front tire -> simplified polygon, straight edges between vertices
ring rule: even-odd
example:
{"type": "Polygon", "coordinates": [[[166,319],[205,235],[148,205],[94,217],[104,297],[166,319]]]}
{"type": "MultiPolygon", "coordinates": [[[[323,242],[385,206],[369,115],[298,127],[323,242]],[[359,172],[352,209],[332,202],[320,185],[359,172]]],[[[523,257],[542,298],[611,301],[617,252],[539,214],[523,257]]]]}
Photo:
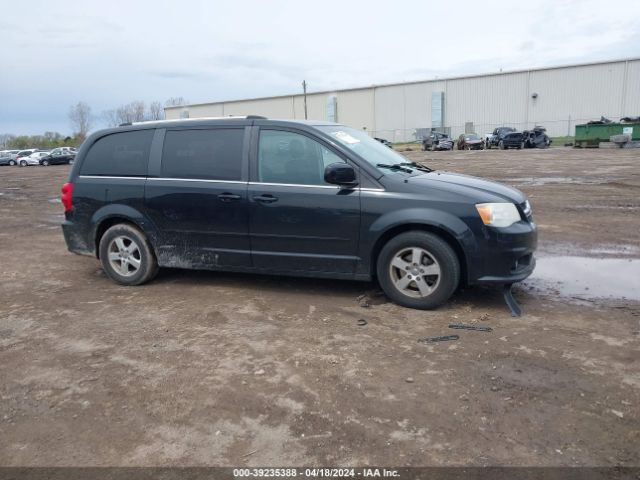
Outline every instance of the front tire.
{"type": "Polygon", "coordinates": [[[401,306],[418,309],[434,309],[446,302],[456,289],[460,281],[460,265],[457,256],[449,244],[436,235],[431,233],[419,231],[410,231],[399,235],[391,239],[382,249],[378,257],[377,266],[377,276],[381,287],[389,298],[401,306]]]}
{"type": "Polygon", "coordinates": [[[502,141],[500,141],[498,145],[499,149],[504,150],[505,148],[504,142],[502,141]]]}
{"type": "Polygon", "coordinates": [[[21,160],[23,161],[20,161],[19,165],[21,166],[19,167],[25,167],[27,166],[27,162],[25,160],[21,160]]]}
{"type": "Polygon", "coordinates": [[[139,229],[127,224],[118,224],[109,228],[100,239],[99,248],[100,261],[107,276],[117,283],[128,286],[139,285],[149,281],[158,273],[158,265],[155,257],[144,234],[139,229]]]}
{"type": "Polygon", "coordinates": [[[43,160],[41,163],[41,165],[45,166],[49,166],[49,161],[47,160],[43,160]]]}
{"type": "Polygon", "coordinates": [[[17,163],[13,160],[10,160],[9,163],[10,166],[15,166],[16,164],[17,163]]]}

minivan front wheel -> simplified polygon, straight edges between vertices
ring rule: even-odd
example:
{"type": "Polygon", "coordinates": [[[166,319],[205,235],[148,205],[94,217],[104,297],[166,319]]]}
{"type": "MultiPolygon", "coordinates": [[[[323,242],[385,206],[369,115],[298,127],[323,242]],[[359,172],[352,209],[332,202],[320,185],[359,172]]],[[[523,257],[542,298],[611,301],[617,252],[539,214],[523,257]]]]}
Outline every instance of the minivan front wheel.
{"type": "Polygon", "coordinates": [[[149,281],[157,274],[158,268],[157,261],[143,233],[133,226],[126,224],[118,224],[109,228],[100,239],[99,248],[100,259],[104,270],[108,277],[121,285],[139,285],[149,281]]]}
{"type": "Polygon", "coordinates": [[[378,258],[377,267],[378,280],[386,295],[398,304],[407,307],[419,309],[434,309],[448,300],[458,286],[460,279],[460,266],[457,256],[453,250],[446,242],[436,235],[427,232],[411,231],[399,235],[390,240],[382,249],[378,258]]]}

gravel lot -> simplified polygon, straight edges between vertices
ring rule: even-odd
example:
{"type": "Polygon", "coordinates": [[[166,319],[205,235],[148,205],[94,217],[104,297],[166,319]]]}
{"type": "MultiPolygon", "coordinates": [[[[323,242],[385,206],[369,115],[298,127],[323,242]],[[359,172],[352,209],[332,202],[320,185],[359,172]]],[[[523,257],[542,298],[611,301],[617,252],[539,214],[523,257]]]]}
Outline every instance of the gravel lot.
{"type": "Polygon", "coordinates": [[[67,253],[60,228],[62,208],[57,199],[69,167],[0,167],[0,466],[286,465],[565,465],[640,465],[640,150],[579,150],[556,148],[534,151],[406,152],[407,156],[436,168],[483,176],[514,185],[529,195],[540,231],[540,272],[515,290],[525,315],[512,319],[498,290],[475,288],[458,292],[449,304],[433,313],[404,309],[386,301],[373,284],[165,269],[149,286],[119,287],[106,278],[96,260],[67,253]],[[460,340],[430,345],[416,342],[421,336],[459,334],[460,340]],[[491,325],[493,332],[453,331],[448,323],[491,325]]]}

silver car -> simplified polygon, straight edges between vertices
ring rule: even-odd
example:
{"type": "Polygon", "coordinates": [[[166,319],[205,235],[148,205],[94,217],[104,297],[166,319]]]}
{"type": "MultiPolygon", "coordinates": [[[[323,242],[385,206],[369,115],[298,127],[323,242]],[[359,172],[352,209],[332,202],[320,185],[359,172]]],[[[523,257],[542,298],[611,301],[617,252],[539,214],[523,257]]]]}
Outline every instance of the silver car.
{"type": "Polygon", "coordinates": [[[16,165],[16,160],[17,156],[20,151],[18,150],[2,150],[4,151],[0,151],[0,165],[16,165]]]}
{"type": "Polygon", "coordinates": [[[18,158],[18,165],[22,167],[30,165],[40,165],[40,160],[41,158],[49,155],[50,151],[37,151],[32,153],[28,156],[23,156],[18,158]]]}

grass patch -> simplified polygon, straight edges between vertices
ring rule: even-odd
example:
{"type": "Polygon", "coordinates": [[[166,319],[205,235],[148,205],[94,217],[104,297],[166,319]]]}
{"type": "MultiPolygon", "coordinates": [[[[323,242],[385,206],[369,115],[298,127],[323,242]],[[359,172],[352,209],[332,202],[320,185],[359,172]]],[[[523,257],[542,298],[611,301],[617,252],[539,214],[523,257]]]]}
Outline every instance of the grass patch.
{"type": "Polygon", "coordinates": [[[551,146],[564,146],[565,143],[575,143],[575,137],[573,136],[562,136],[560,137],[551,137],[552,142],[551,146]]]}

